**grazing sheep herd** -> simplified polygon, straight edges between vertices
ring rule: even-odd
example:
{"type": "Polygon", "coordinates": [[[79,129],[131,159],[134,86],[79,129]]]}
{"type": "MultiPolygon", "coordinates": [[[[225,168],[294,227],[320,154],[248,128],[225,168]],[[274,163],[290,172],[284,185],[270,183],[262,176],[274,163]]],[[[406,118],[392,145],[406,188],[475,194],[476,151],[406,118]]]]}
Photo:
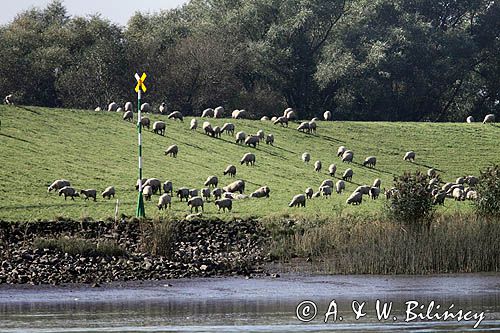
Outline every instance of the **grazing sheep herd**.
{"type": "MultiPolygon", "coordinates": [[[[177,188],[175,195],[181,203],[184,199],[191,213],[200,211],[204,212],[205,204],[213,199],[218,212],[233,211],[233,201],[250,198],[270,198],[271,189],[266,185],[260,186],[248,196],[244,194],[246,182],[240,179],[219,188],[219,178],[215,175],[209,175],[203,185],[204,187],[198,190],[183,186],[177,188]]],[[[429,179],[428,187],[435,205],[443,205],[446,197],[458,201],[478,199],[475,188],[479,179],[472,175],[460,177],[454,182],[447,183],[442,186],[437,170],[431,167],[427,172],[429,179]]],[[[306,201],[319,197],[329,198],[335,193],[342,196],[348,183],[353,183],[354,172],[352,168],[346,168],[336,182],[332,179],[325,179],[315,192],[312,187],[307,187],[305,191],[294,196],[288,205],[290,207],[306,207],[306,201]]],[[[243,130],[235,133],[236,125],[227,121],[222,127],[217,126],[213,127],[207,119],[202,124],[202,132],[214,138],[221,138],[222,133],[234,137],[236,143],[256,148],[262,140],[273,147],[276,137],[270,133],[265,134],[263,130],[259,130],[254,134],[246,134],[243,130]]],[[[159,197],[157,205],[158,210],[171,208],[174,189],[172,181],[168,180],[163,183],[157,178],[141,179],[143,195],[146,201],[151,201],[152,196],[158,193],[159,197]]],[[[389,199],[398,194],[396,188],[381,189],[382,181],[377,177],[371,185],[360,185],[346,197],[346,204],[361,206],[364,194],[377,201],[381,192],[389,199]]],[[[79,192],[71,186],[68,180],[60,179],[53,182],[48,188],[48,192],[57,191],[60,196],[69,197],[73,200],[81,195],[84,200],[97,200],[97,189],[81,189],[79,192]]],[[[377,170],[377,156],[367,156],[362,163],[354,163],[354,152],[341,145],[335,153],[342,163],[355,164],[368,170],[377,170]]],[[[274,124],[288,127],[289,123],[297,119],[294,109],[287,108],[281,117],[271,117],[265,116],[259,119],[264,122],[270,121],[274,124]]],[[[128,101],[122,109],[117,103],[113,102],[106,107],[108,111],[124,111],[123,120],[134,122],[133,104],[128,101]]],[[[301,121],[296,129],[309,135],[316,135],[318,118],[314,118],[310,121],[301,121]]],[[[206,108],[201,114],[201,118],[223,118],[225,109],[221,106],[214,108],[206,108]]],[[[155,121],[152,125],[152,132],[165,137],[167,125],[165,121],[155,121]]],[[[240,160],[240,165],[256,166],[256,154],[248,152],[240,160]]],[[[114,186],[109,186],[100,194],[104,198],[110,199],[116,195],[114,186]]],[[[165,154],[176,158],[179,151],[178,145],[173,144],[165,150],[165,154]]],[[[227,166],[223,172],[224,176],[235,177],[237,170],[233,164],[227,166]]],[[[179,111],[174,111],[167,114],[167,119],[183,121],[183,114],[179,111]]],[[[333,178],[339,171],[336,163],[330,163],[328,169],[328,175],[333,178]]],[[[404,161],[415,162],[416,153],[408,150],[403,157],[404,161]]],[[[233,119],[244,118],[246,110],[235,110],[230,114],[233,119]]],[[[151,121],[148,117],[141,117],[140,125],[149,130],[151,121]]],[[[198,130],[198,120],[192,117],[189,127],[193,132],[198,130]]],[[[305,151],[301,156],[301,160],[306,164],[311,161],[311,154],[305,151]]],[[[332,111],[326,111],[321,115],[324,121],[332,121],[332,111]]],[[[314,164],[314,171],[321,174],[322,162],[318,159],[314,164]]],[[[484,119],[483,123],[491,123],[495,121],[495,115],[489,114],[484,119]]],[[[141,106],[142,112],[150,112],[154,109],[146,103],[141,106]]],[[[160,113],[166,115],[166,104],[162,103],[159,108],[160,113]]],[[[466,119],[467,124],[474,122],[474,118],[470,116],[466,119]]],[[[136,184],[136,190],[139,190],[139,179],[136,184]]]]}

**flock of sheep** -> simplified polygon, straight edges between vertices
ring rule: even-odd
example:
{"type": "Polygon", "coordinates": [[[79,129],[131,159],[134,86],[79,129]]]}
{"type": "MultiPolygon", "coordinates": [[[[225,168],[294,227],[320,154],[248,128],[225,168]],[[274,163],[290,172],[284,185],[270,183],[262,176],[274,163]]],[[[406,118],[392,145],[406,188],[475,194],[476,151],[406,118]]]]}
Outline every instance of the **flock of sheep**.
{"type": "MultiPolygon", "coordinates": [[[[218,210],[232,211],[233,201],[248,198],[269,198],[270,190],[269,186],[262,186],[248,196],[244,194],[245,188],[245,180],[237,180],[219,189],[219,180],[217,176],[211,174],[204,183],[204,187],[199,190],[186,187],[178,187],[174,195],[181,201],[186,200],[191,212],[204,209],[204,204],[214,196],[214,203],[218,210]]],[[[440,188],[440,180],[435,169],[429,169],[428,174],[430,180],[428,188],[434,199],[434,203],[442,205],[446,197],[458,200],[473,199],[477,198],[477,193],[474,188],[479,180],[473,176],[460,177],[454,182],[447,183],[440,188]]],[[[270,133],[266,135],[262,129],[253,134],[248,134],[242,131],[235,132],[236,125],[229,122],[220,127],[211,125],[209,121],[204,121],[201,128],[205,134],[215,138],[221,137],[223,133],[235,137],[235,143],[255,147],[263,141],[270,146],[274,144],[274,135],[270,133]]],[[[306,188],[304,192],[294,196],[288,207],[306,207],[306,201],[318,197],[330,197],[334,191],[340,195],[346,188],[346,182],[351,182],[354,175],[353,169],[347,168],[335,183],[332,179],[325,179],[319,186],[317,192],[310,187],[306,188]]],[[[160,195],[157,206],[159,210],[170,208],[174,194],[174,188],[171,179],[163,182],[156,178],[145,178],[140,181],[142,188],[144,199],[149,202],[154,194],[160,195]]],[[[93,189],[83,189],[78,193],[67,180],[56,180],[49,186],[48,191],[57,190],[60,196],[64,195],[65,200],[68,196],[72,199],[81,194],[86,199],[96,200],[97,190],[93,189]]],[[[346,204],[359,205],[363,200],[363,195],[367,195],[374,200],[378,199],[381,192],[381,181],[378,177],[371,185],[360,185],[346,199],[346,204]]],[[[274,124],[288,127],[289,123],[297,118],[292,108],[287,108],[282,116],[270,118],[266,116],[262,117],[260,121],[270,121],[274,124]]],[[[108,107],[108,111],[124,112],[123,120],[133,122],[134,117],[132,102],[127,102],[123,109],[113,102],[108,107]]],[[[354,152],[341,145],[337,151],[337,156],[341,162],[349,164],[354,160],[354,152]]],[[[310,121],[301,122],[296,129],[301,132],[316,133],[318,118],[314,118],[310,121]]],[[[224,118],[224,108],[220,106],[214,109],[210,108],[203,110],[201,118],[224,118]]],[[[164,102],[159,106],[159,111],[170,119],[183,121],[184,117],[180,111],[166,112],[166,106],[164,102]]],[[[256,162],[256,155],[250,152],[243,155],[240,161],[241,165],[253,166],[256,162]]],[[[152,126],[152,131],[156,134],[165,135],[166,125],[165,121],[155,121],[152,126]]],[[[369,168],[376,168],[377,160],[376,156],[367,156],[361,166],[369,168]]],[[[179,152],[179,147],[175,144],[165,149],[165,154],[176,158],[179,152]]],[[[236,177],[236,165],[228,165],[222,174],[236,177]]],[[[115,195],[115,188],[110,186],[101,193],[103,198],[110,198],[115,195]]],[[[140,126],[151,130],[151,120],[145,116],[140,119],[140,126]]],[[[234,119],[245,117],[246,110],[234,110],[230,116],[234,119]]],[[[415,151],[407,151],[402,160],[413,162],[416,156],[415,151]]],[[[337,172],[337,165],[333,163],[328,166],[328,173],[333,179],[337,172]]],[[[385,197],[389,199],[398,193],[395,187],[384,191],[385,197]]],[[[198,120],[194,117],[190,122],[190,129],[194,131],[198,129],[198,120]]],[[[147,102],[141,105],[141,112],[152,112],[152,108],[147,102]]],[[[311,161],[311,155],[306,151],[302,156],[302,161],[307,164],[311,161]]],[[[322,162],[318,159],[314,164],[314,170],[318,172],[322,171],[322,162]]],[[[490,114],[485,117],[483,123],[490,123],[495,121],[494,115],[490,114]]],[[[327,121],[332,119],[331,111],[324,111],[323,120],[327,121]]],[[[472,117],[468,117],[466,122],[473,122],[472,117]]],[[[136,190],[139,190],[139,179],[136,184],[136,190]]],[[[95,110],[100,111],[100,107],[95,110]]]]}

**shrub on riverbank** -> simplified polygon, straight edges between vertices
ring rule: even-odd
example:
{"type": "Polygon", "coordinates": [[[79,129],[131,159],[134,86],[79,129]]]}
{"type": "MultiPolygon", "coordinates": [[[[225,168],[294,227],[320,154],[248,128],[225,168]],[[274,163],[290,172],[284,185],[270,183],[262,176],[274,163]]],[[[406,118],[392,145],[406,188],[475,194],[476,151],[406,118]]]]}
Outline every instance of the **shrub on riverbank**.
{"type": "Polygon", "coordinates": [[[475,209],[478,214],[485,216],[500,216],[500,165],[494,165],[494,166],[486,168],[481,174],[477,188],[478,198],[475,202],[475,209]]]}
{"type": "Polygon", "coordinates": [[[314,263],[303,268],[309,271],[315,270],[328,273],[353,274],[412,274],[496,271],[500,270],[500,221],[478,217],[472,215],[440,215],[435,217],[429,230],[422,233],[380,217],[371,218],[350,216],[337,217],[328,221],[323,219],[312,220],[283,218],[267,223],[273,238],[269,246],[271,257],[284,263],[295,257],[310,258],[314,263]]]}

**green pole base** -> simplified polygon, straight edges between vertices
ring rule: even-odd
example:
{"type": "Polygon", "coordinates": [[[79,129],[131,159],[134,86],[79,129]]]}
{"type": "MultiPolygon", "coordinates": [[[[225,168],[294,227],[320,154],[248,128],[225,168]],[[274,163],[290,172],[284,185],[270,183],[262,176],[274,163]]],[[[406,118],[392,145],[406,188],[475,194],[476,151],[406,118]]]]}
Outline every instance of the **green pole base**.
{"type": "Polygon", "coordinates": [[[143,198],[143,194],[142,191],[140,191],[138,197],[138,202],[136,212],[136,217],[145,217],[145,210],[143,198]]]}

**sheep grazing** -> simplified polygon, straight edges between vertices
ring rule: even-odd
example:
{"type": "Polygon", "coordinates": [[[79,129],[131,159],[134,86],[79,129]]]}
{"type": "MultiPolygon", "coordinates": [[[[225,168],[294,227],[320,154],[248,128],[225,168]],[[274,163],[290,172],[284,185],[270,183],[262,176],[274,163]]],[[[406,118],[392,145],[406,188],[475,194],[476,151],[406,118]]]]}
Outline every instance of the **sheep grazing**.
{"type": "Polygon", "coordinates": [[[328,110],[324,112],[323,115],[324,120],[327,121],[331,120],[332,116],[332,115],[331,111],[328,111],[328,110]]]}
{"type": "Polygon", "coordinates": [[[79,195],[79,194],[73,187],[69,186],[65,186],[58,191],[59,196],[64,195],[64,197],[65,201],[68,196],[69,196],[73,201],[75,196],[78,197],[79,195]]]}
{"type": "Polygon", "coordinates": [[[195,196],[188,200],[187,205],[190,206],[190,210],[191,214],[193,212],[193,208],[195,209],[196,213],[198,213],[198,209],[200,206],[203,212],[204,208],[204,203],[202,198],[198,196],[195,196]]]}
{"type": "Polygon", "coordinates": [[[204,186],[208,186],[209,187],[213,186],[214,188],[217,187],[218,183],[218,177],[214,175],[208,177],[204,184],[204,186]]]}
{"type": "Polygon", "coordinates": [[[267,186],[263,186],[261,187],[252,193],[250,195],[251,198],[261,198],[265,197],[269,198],[270,188],[267,186]]]}
{"type": "Polygon", "coordinates": [[[332,187],[328,186],[323,186],[319,188],[319,192],[323,195],[321,196],[327,197],[331,196],[332,192],[332,187]]]}
{"type": "Polygon", "coordinates": [[[232,200],[228,198],[223,198],[225,199],[220,199],[215,201],[215,206],[217,206],[219,212],[222,208],[223,212],[226,210],[231,211],[232,209],[232,200]]]}
{"type": "Polygon", "coordinates": [[[322,164],[320,160],[317,160],[314,164],[314,169],[316,172],[320,172],[322,168],[322,164]]]}
{"type": "Polygon", "coordinates": [[[169,209],[170,207],[171,209],[171,197],[169,194],[165,193],[159,197],[158,204],[157,206],[159,210],[166,209],[168,204],[169,209]]]}
{"type": "Polygon", "coordinates": [[[342,156],[347,149],[345,148],[347,147],[341,146],[340,146],[337,151],[337,156],[340,157],[342,156]]]}
{"type": "Polygon", "coordinates": [[[256,136],[250,135],[252,136],[248,136],[245,140],[245,145],[251,146],[249,145],[252,145],[255,149],[258,144],[259,144],[260,140],[258,136],[256,136]]]}
{"type": "Polygon", "coordinates": [[[189,192],[189,197],[194,198],[192,197],[196,197],[200,194],[199,193],[198,189],[190,189],[189,192]]]}
{"type": "Polygon", "coordinates": [[[100,108],[99,106],[94,109],[95,112],[98,112],[102,111],[101,106],[100,108]]]}
{"type": "Polygon", "coordinates": [[[150,129],[150,119],[147,117],[141,117],[140,123],[141,123],[142,128],[146,127],[146,128],[150,129]]]}
{"type": "Polygon", "coordinates": [[[186,203],[188,201],[189,197],[189,189],[185,187],[181,187],[176,191],[176,195],[178,198],[179,196],[181,203],[183,199],[186,199],[186,203]]]}
{"type": "Polygon", "coordinates": [[[232,118],[234,119],[238,119],[243,118],[243,114],[244,115],[246,111],[243,109],[241,110],[234,110],[232,113],[232,118]]]}
{"type": "Polygon", "coordinates": [[[495,115],[493,114],[489,114],[487,115],[486,115],[483,121],[483,124],[490,123],[494,123],[495,121],[495,115]]]}
{"type": "Polygon", "coordinates": [[[436,170],[433,168],[431,168],[427,170],[427,176],[431,178],[435,178],[437,174],[436,170]]]}
{"type": "Polygon", "coordinates": [[[116,111],[117,112],[123,112],[123,108],[119,107],[118,107],[116,111]]]}
{"type": "Polygon", "coordinates": [[[310,127],[308,122],[302,122],[297,128],[298,131],[301,131],[305,133],[307,132],[308,134],[310,131],[310,127]]]}
{"type": "Polygon", "coordinates": [[[353,170],[349,168],[343,173],[342,180],[347,181],[351,181],[353,176],[353,170]]]}
{"type": "Polygon", "coordinates": [[[47,192],[51,192],[53,190],[57,190],[55,191],[62,189],[63,187],[70,186],[70,182],[68,180],[60,179],[59,180],[55,180],[48,188],[47,192]]]}
{"type": "Polygon", "coordinates": [[[373,183],[372,187],[375,187],[380,188],[381,184],[381,180],[378,178],[376,178],[373,183]]]}
{"type": "Polygon", "coordinates": [[[320,187],[320,188],[326,186],[332,187],[332,189],[334,185],[333,180],[329,179],[324,180],[321,184],[320,187]]]}
{"type": "Polygon", "coordinates": [[[270,120],[268,116],[263,116],[259,119],[262,121],[269,121],[270,120]]]}
{"type": "Polygon", "coordinates": [[[468,116],[466,119],[466,122],[469,123],[473,123],[474,122],[474,118],[472,116],[468,116]]]}
{"type": "Polygon", "coordinates": [[[143,184],[143,188],[146,186],[151,186],[153,191],[153,195],[154,193],[155,195],[158,190],[160,195],[161,193],[162,184],[160,180],[156,178],[148,178],[143,184]]]}
{"type": "Polygon", "coordinates": [[[111,199],[111,195],[114,199],[115,195],[115,188],[112,186],[108,186],[101,194],[103,198],[106,198],[111,199]]]}
{"type": "Polygon", "coordinates": [[[178,146],[174,144],[174,145],[169,146],[165,151],[165,155],[170,155],[172,157],[176,158],[178,153],[178,146]]]}
{"type": "Polygon", "coordinates": [[[166,114],[167,112],[167,108],[166,103],[162,102],[159,107],[158,109],[160,114],[166,114]]]}
{"type": "Polygon", "coordinates": [[[222,196],[222,189],[218,188],[215,188],[212,192],[212,194],[216,200],[221,198],[222,196]]]}
{"type": "Polygon", "coordinates": [[[288,118],[281,116],[283,117],[278,117],[277,119],[273,121],[273,124],[280,124],[281,126],[288,127],[288,118]]]}
{"type": "Polygon", "coordinates": [[[155,121],[153,124],[153,131],[156,135],[157,134],[164,136],[165,134],[166,127],[166,123],[162,121],[155,121]]]}
{"type": "Polygon", "coordinates": [[[197,119],[193,118],[192,118],[190,122],[190,130],[196,130],[198,126],[198,124],[197,119]]]}
{"type": "Polygon", "coordinates": [[[8,94],[10,95],[5,96],[4,100],[4,104],[9,105],[14,105],[13,98],[13,94],[8,94]]]}
{"type": "Polygon", "coordinates": [[[223,118],[224,116],[224,108],[221,106],[219,106],[214,109],[214,118],[223,118]]]}
{"type": "Polygon", "coordinates": [[[446,196],[446,192],[444,191],[438,191],[433,197],[433,204],[436,205],[444,205],[444,203],[446,196]]]}
{"type": "Polygon", "coordinates": [[[84,195],[84,199],[87,200],[91,198],[95,201],[96,201],[97,191],[94,189],[82,189],[81,191],[80,189],[80,194],[83,195],[84,195]]]}
{"type": "Polygon", "coordinates": [[[341,194],[344,189],[345,191],[345,182],[342,180],[338,180],[335,185],[336,191],[339,194],[341,194]]]}
{"type": "Polygon", "coordinates": [[[133,111],[133,106],[132,102],[126,102],[124,107],[124,111],[133,111]]]}
{"type": "Polygon", "coordinates": [[[366,158],[363,163],[363,166],[367,166],[370,167],[375,168],[376,164],[376,157],[374,156],[370,156],[366,158]]]}
{"type": "Polygon", "coordinates": [[[298,194],[294,196],[288,206],[291,207],[301,207],[299,206],[305,207],[306,205],[306,196],[303,194],[298,194]]]}
{"type": "Polygon", "coordinates": [[[236,174],[236,166],[232,165],[228,165],[225,169],[223,173],[223,175],[227,175],[227,173],[230,177],[234,177],[236,174]]]}
{"type": "Polygon", "coordinates": [[[147,112],[145,113],[151,112],[152,108],[150,104],[149,103],[145,103],[141,105],[141,112],[147,112]]]}
{"type": "Polygon", "coordinates": [[[342,162],[349,163],[351,163],[353,160],[353,152],[349,150],[346,150],[342,155],[342,162]]]}
{"type": "Polygon", "coordinates": [[[310,161],[311,157],[310,153],[306,152],[305,151],[302,155],[302,157],[301,157],[303,162],[306,163],[308,163],[310,161]]]}
{"type": "Polygon", "coordinates": [[[241,143],[245,142],[246,138],[246,134],[244,132],[240,131],[241,132],[237,132],[235,136],[236,138],[236,143],[241,143]]]}
{"type": "Polygon", "coordinates": [[[108,111],[111,112],[115,112],[118,108],[118,107],[117,103],[113,102],[111,102],[108,106],[108,111]]]}
{"type": "Polygon", "coordinates": [[[201,189],[202,198],[207,201],[210,199],[211,193],[210,189],[208,188],[205,188],[201,189]]]}
{"type": "Polygon", "coordinates": [[[274,135],[272,134],[267,134],[266,139],[266,144],[268,144],[273,145],[274,143],[274,135]]]}
{"type": "Polygon", "coordinates": [[[476,186],[479,182],[478,178],[474,176],[469,175],[469,176],[466,177],[465,180],[468,185],[472,187],[476,186]]]}
{"type": "Polygon", "coordinates": [[[292,120],[296,119],[296,116],[294,110],[292,108],[288,108],[284,111],[284,115],[289,121],[292,120]]]}
{"type": "Polygon", "coordinates": [[[136,182],[136,184],[135,189],[138,190],[139,190],[139,183],[141,182],[142,187],[144,187],[145,182],[146,184],[147,178],[142,178],[140,181],[139,178],[136,182]]]}
{"type": "Polygon", "coordinates": [[[221,133],[225,133],[224,132],[228,135],[234,135],[235,127],[235,125],[231,123],[226,123],[222,126],[221,131],[221,133]]]}
{"type": "Polygon", "coordinates": [[[243,194],[245,187],[245,182],[242,180],[237,180],[222,188],[226,192],[235,193],[233,192],[238,192],[241,194],[243,194]]]}
{"type": "Polygon", "coordinates": [[[245,163],[248,167],[249,164],[253,166],[254,165],[255,165],[256,158],[254,154],[250,153],[246,153],[242,158],[240,161],[240,165],[241,164],[245,163]]]}
{"type": "Polygon", "coordinates": [[[163,187],[164,194],[165,193],[169,193],[169,191],[172,196],[173,194],[173,186],[172,181],[168,180],[164,182],[162,187],[163,187]]]}
{"type": "Polygon", "coordinates": [[[372,200],[374,200],[378,199],[380,192],[380,188],[378,187],[371,187],[369,191],[369,194],[372,200]]]}
{"type": "Polygon", "coordinates": [[[183,114],[179,111],[174,111],[169,114],[168,114],[167,118],[170,119],[177,120],[177,119],[183,122],[183,114]]]}
{"type": "Polygon", "coordinates": [[[258,132],[257,130],[256,136],[259,137],[260,140],[262,141],[265,137],[264,131],[263,130],[259,130],[258,132]]]}
{"type": "Polygon", "coordinates": [[[123,116],[123,120],[132,122],[133,120],[133,112],[131,111],[126,111],[123,116]]]}
{"type": "Polygon", "coordinates": [[[370,186],[366,185],[360,185],[362,186],[358,186],[354,192],[360,192],[365,195],[368,195],[370,192],[370,186]]]}
{"type": "Polygon", "coordinates": [[[415,154],[416,155],[414,151],[408,151],[404,156],[403,160],[408,161],[414,162],[415,158],[415,154]]]}
{"type": "Polygon", "coordinates": [[[453,198],[457,201],[461,201],[465,200],[465,193],[463,189],[459,188],[454,188],[452,194],[453,198]]]}
{"type": "Polygon", "coordinates": [[[477,191],[473,190],[471,190],[467,192],[466,197],[467,200],[477,200],[478,198],[478,196],[477,191]]]}
{"type": "Polygon", "coordinates": [[[202,126],[202,128],[205,134],[207,135],[211,135],[213,137],[215,134],[211,125],[208,121],[205,121],[202,126]]]}
{"type": "Polygon", "coordinates": [[[204,118],[210,118],[214,117],[214,110],[212,108],[208,108],[206,109],[202,112],[202,113],[201,117],[204,118]]]}
{"type": "Polygon", "coordinates": [[[360,205],[362,202],[362,198],[363,194],[360,192],[353,192],[348,198],[346,201],[347,204],[358,205],[360,205]]]}
{"type": "Polygon", "coordinates": [[[314,119],[309,122],[309,130],[310,132],[315,134],[317,129],[317,124],[315,120],[314,119]]]}
{"type": "Polygon", "coordinates": [[[221,128],[219,126],[215,126],[214,128],[213,126],[213,137],[220,138],[221,136],[221,128]]]}
{"type": "Polygon", "coordinates": [[[152,200],[151,199],[152,194],[153,196],[153,191],[151,186],[148,185],[144,187],[142,192],[145,200],[148,201],[152,200]]]}
{"type": "Polygon", "coordinates": [[[306,197],[309,199],[311,199],[313,195],[313,189],[311,187],[307,187],[309,188],[306,188],[305,193],[306,197]]]}

